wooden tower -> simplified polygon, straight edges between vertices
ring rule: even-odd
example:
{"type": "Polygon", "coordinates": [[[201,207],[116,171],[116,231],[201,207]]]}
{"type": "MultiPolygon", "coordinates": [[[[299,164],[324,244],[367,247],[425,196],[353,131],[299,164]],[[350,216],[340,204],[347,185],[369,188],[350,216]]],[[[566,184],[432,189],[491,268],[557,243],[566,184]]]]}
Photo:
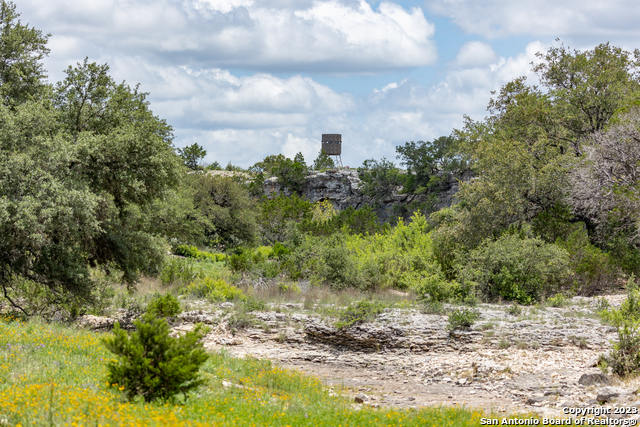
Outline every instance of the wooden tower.
{"type": "Polygon", "coordinates": [[[342,168],[343,166],[341,159],[341,144],[342,146],[341,134],[322,134],[322,148],[326,153],[326,154],[332,157],[337,167],[342,168]]]}

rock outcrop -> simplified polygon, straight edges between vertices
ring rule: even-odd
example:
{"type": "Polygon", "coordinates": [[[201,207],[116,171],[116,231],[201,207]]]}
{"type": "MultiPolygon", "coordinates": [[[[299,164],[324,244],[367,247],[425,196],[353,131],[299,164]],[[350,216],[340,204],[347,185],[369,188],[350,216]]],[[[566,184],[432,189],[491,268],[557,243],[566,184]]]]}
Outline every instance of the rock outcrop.
{"type": "MultiPolygon", "coordinates": [[[[386,219],[392,214],[394,205],[406,205],[413,202],[425,202],[430,195],[401,194],[402,187],[398,187],[392,194],[375,202],[369,197],[362,194],[361,189],[362,183],[357,171],[349,169],[337,169],[324,172],[312,171],[307,177],[302,192],[303,197],[312,202],[327,200],[331,202],[337,210],[343,210],[349,207],[358,208],[368,204],[377,206],[381,217],[386,219]]],[[[437,195],[436,208],[440,208],[450,206],[459,188],[459,182],[471,180],[472,176],[468,170],[461,173],[448,175],[447,179],[443,182],[441,191],[437,195]]],[[[277,178],[272,177],[265,180],[265,195],[270,196],[278,193],[280,189],[277,178]]],[[[289,192],[285,189],[284,194],[289,196],[289,192]]]]}

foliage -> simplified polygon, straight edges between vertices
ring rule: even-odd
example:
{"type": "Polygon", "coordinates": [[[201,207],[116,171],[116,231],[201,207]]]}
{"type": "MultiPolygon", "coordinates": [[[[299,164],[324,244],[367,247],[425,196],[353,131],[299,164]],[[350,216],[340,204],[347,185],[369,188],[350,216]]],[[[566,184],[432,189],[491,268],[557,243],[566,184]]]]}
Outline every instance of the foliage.
{"type": "Polygon", "coordinates": [[[166,293],[164,296],[160,295],[156,296],[147,307],[147,312],[157,317],[172,317],[182,312],[179,301],[170,293],[166,293]]]}
{"type": "Polygon", "coordinates": [[[359,175],[362,182],[361,193],[371,197],[375,200],[380,200],[390,196],[395,191],[404,184],[404,177],[394,163],[384,158],[380,160],[370,159],[363,161],[363,166],[358,169],[359,175]]]}
{"type": "Polygon", "coordinates": [[[591,137],[588,144],[583,147],[585,154],[572,173],[572,189],[570,201],[574,210],[595,225],[599,242],[606,242],[612,237],[622,237],[635,246],[640,242],[638,238],[640,227],[637,220],[640,209],[640,170],[638,166],[640,159],[640,109],[637,105],[616,117],[616,121],[605,130],[596,132],[591,137]]]}
{"type": "Polygon", "coordinates": [[[336,166],[334,160],[328,155],[324,149],[321,149],[320,153],[313,163],[312,170],[316,171],[323,172],[330,169],[334,169],[336,166]]]}
{"type": "Polygon", "coordinates": [[[417,141],[406,142],[404,146],[397,146],[396,150],[398,154],[397,158],[401,159],[401,165],[407,167],[407,175],[404,187],[406,192],[420,194],[440,187],[447,173],[464,168],[465,164],[457,154],[457,139],[453,136],[442,136],[431,142],[417,141]]]}
{"type": "Polygon", "coordinates": [[[262,235],[263,241],[270,243],[279,242],[283,242],[290,239],[298,222],[312,219],[312,203],[300,198],[296,193],[289,196],[280,193],[270,199],[263,200],[260,206],[260,213],[258,221],[262,235]]]}
{"type": "Polygon", "coordinates": [[[191,170],[196,170],[200,168],[200,164],[201,160],[205,157],[207,153],[202,146],[197,143],[193,143],[195,144],[185,146],[183,149],[179,148],[176,150],[178,155],[181,157],[185,165],[191,170]]]}
{"type": "Polygon", "coordinates": [[[200,271],[195,267],[195,263],[191,260],[185,260],[173,257],[166,260],[160,273],[160,277],[162,285],[167,286],[175,284],[186,284],[199,277],[203,277],[200,271]]]}
{"type": "Polygon", "coordinates": [[[449,313],[448,318],[448,328],[451,332],[457,329],[468,329],[480,318],[480,314],[477,310],[465,307],[461,307],[453,310],[449,313]]]}
{"type": "Polygon", "coordinates": [[[612,370],[614,374],[623,376],[640,372],[640,291],[633,275],[627,282],[627,299],[623,301],[619,309],[611,307],[598,311],[602,318],[615,326],[618,330],[618,342],[613,344],[613,348],[606,360],[607,364],[612,370]]]}
{"type": "Polygon", "coordinates": [[[292,193],[301,194],[308,174],[308,168],[301,153],[297,153],[293,160],[286,158],[284,159],[274,166],[273,173],[278,179],[278,183],[281,191],[287,190],[292,193]]]}
{"type": "Polygon", "coordinates": [[[347,328],[372,320],[386,308],[384,303],[378,301],[363,300],[351,304],[339,313],[338,320],[335,324],[336,327],[340,329],[347,328]]]}
{"type": "Polygon", "coordinates": [[[157,399],[168,400],[180,393],[185,394],[205,383],[205,380],[197,378],[199,367],[209,358],[200,341],[203,337],[202,325],[197,325],[195,329],[178,338],[174,338],[169,335],[170,330],[166,320],[156,317],[152,314],[146,313],[142,319],[135,321],[136,331],[129,335],[116,324],[111,337],[103,338],[103,343],[119,360],[107,362],[108,382],[114,386],[124,387],[124,393],[130,401],[140,395],[147,403],[157,399]]]}
{"type": "Polygon", "coordinates": [[[224,246],[252,245],[258,237],[257,209],[246,188],[239,184],[229,177],[206,175],[193,175],[191,184],[194,189],[194,206],[201,216],[207,220],[205,235],[210,245],[220,244],[224,246]]]}
{"type": "Polygon", "coordinates": [[[558,293],[553,296],[547,298],[546,303],[551,306],[554,307],[564,307],[567,303],[567,299],[562,293],[558,293]]]}
{"type": "Polygon", "coordinates": [[[41,31],[22,24],[19,18],[20,14],[16,10],[16,5],[12,2],[3,0],[0,5],[0,96],[5,106],[14,107],[24,102],[38,99],[46,88],[46,76],[41,62],[50,51],[46,46],[50,34],[43,35],[41,31]]]}
{"type": "Polygon", "coordinates": [[[615,281],[618,276],[619,272],[609,254],[596,247],[589,242],[588,236],[582,224],[578,223],[574,228],[575,230],[564,239],[557,239],[556,245],[566,250],[569,255],[569,265],[572,271],[572,276],[570,279],[573,283],[573,290],[582,294],[593,295],[598,291],[609,287],[611,283],[615,281]]]}
{"type": "Polygon", "coordinates": [[[243,300],[246,298],[243,292],[235,286],[228,284],[224,279],[216,279],[209,277],[202,278],[199,278],[190,283],[184,290],[188,294],[200,298],[205,298],[211,302],[215,302],[239,300],[243,300]]]}
{"type": "MultiPolygon", "coordinates": [[[[518,227],[563,203],[572,192],[589,185],[572,186],[568,172],[585,152],[584,143],[590,135],[605,129],[616,110],[633,102],[640,93],[640,86],[635,76],[640,64],[637,51],[632,54],[604,43],[589,51],[573,51],[561,45],[538,54],[539,62],[533,67],[544,88],[527,85],[524,76],[504,85],[489,103],[489,111],[493,114],[481,123],[467,119],[464,129],[456,134],[460,141],[463,157],[469,160],[478,179],[461,184],[455,224],[446,232],[467,249],[474,249],[483,239],[494,238],[512,225],[518,227]]],[[[589,220],[578,210],[579,219],[589,220]]]]}
{"type": "Polygon", "coordinates": [[[200,250],[196,246],[182,245],[178,245],[174,251],[175,254],[177,255],[194,258],[202,259],[206,259],[210,260],[214,262],[223,262],[226,258],[225,254],[216,253],[212,253],[200,250]]]}
{"type": "Polygon", "coordinates": [[[490,299],[499,298],[516,301],[521,304],[531,304],[540,298],[557,290],[570,273],[568,266],[568,255],[566,251],[552,244],[548,244],[537,238],[524,237],[516,233],[506,233],[496,240],[488,240],[472,251],[459,261],[457,268],[459,280],[468,281],[477,283],[478,289],[484,296],[490,299]]]}

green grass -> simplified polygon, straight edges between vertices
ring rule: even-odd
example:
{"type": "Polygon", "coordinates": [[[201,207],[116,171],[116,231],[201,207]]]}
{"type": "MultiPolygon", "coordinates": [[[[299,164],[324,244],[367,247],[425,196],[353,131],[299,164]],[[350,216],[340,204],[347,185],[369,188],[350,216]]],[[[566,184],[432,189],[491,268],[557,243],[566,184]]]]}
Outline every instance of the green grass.
{"type": "Polygon", "coordinates": [[[481,411],[445,407],[416,410],[371,409],[353,410],[350,401],[339,395],[333,397],[318,379],[280,368],[265,360],[233,358],[223,353],[216,353],[203,365],[202,373],[208,382],[185,401],[166,403],[127,402],[119,389],[107,385],[105,363],[111,356],[101,343],[99,334],[50,324],[2,320],[0,324],[0,415],[3,425],[24,426],[182,426],[220,425],[229,426],[374,426],[378,425],[409,426],[480,426],[481,411]],[[223,379],[241,387],[222,387],[223,379]]]}

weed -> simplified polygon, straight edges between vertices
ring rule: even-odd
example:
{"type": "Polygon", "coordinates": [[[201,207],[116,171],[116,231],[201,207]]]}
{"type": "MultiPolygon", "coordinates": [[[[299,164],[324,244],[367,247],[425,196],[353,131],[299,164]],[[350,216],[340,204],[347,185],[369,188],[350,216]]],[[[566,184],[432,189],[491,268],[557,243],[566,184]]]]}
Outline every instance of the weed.
{"type": "Polygon", "coordinates": [[[498,348],[501,349],[506,349],[510,347],[511,345],[511,344],[507,339],[503,338],[501,338],[498,343],[498,348]]]}
{"type": "Polygon", "coordinates": [[[172,295],[168,293],[163,296],[158,295],[147,307],[147,312],[159,317],[171,317],[178,314],[183,310],[181,310],[179,301],[172,295]]]}
{"type": "Polygon", "coordinates": [[[558,293],[553,296],[548,298],[546,302],[547,302],[547,304],[553,307],[557,307],[557,308],[566,306],[568,302],[566,297],[562,294],[558,293]]]}
{"type": "Polygon", "coordinates": [[[423,312],[426,314],[432,314],[441,315],[445,313],[446,311],[443,303],[438,301],[429,301],[424,304],[423,308],[423,312]]]}
{"type": "Polygon", "coordinates": [[[346,328],[372,320],[385,309],[385,304],[378,301],[363,300],[356,303],[353,303],[339,313],[339,320],[334,324],[338,328],[346,328]]]}
{"type": "Polygon", "coordinates": [[[514,316],[518,316],[522,313],[522,309],[519,305],[514,303],[514,304],[511,305],[504,311],[508,314],[514,316]]]}
{"type": "Polygon", "coordinates": [[[449,313],[448,318],[448,328],[450,332],[457,329],[469,329],[473,324],[480,316],[480,314],[476,309],[462,308],[455,309],[449,313]]]}
{"type": "Polygon", "coordinates": [[[492,329],[495,327],[495,324],[491,322],[486,322],[488,323],[484,323],[479,326],[479,329],[484,331],[492,329]]]}

